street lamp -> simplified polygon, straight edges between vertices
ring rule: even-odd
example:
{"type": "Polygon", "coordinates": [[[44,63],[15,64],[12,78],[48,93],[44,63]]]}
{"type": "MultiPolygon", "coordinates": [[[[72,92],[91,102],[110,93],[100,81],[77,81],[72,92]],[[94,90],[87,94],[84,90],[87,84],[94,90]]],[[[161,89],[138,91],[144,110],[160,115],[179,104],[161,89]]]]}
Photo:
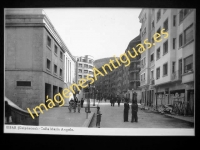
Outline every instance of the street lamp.
{"type": "Polygon", "coordinates": [[[95,106],[95,85],[93,88],[94,97],[93,102],[93,106],[95,106]]]}

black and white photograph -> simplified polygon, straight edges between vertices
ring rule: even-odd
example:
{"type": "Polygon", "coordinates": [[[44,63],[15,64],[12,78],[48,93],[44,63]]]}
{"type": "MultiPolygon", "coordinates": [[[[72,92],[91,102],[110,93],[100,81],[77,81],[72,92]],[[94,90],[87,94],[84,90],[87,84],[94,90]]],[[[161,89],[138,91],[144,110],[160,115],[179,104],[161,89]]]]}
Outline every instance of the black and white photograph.
{"type": "Polygon", "coordinates": [[[196,17],[196,8],[147,8],[131,7],[127,8],[107,7],[91,7],[33,8],[4,8],[4,111],[4,133],[41,134],[72,135],[116,135],[125,136],[155,135],[195,136],[195,89],[196,17]]]}

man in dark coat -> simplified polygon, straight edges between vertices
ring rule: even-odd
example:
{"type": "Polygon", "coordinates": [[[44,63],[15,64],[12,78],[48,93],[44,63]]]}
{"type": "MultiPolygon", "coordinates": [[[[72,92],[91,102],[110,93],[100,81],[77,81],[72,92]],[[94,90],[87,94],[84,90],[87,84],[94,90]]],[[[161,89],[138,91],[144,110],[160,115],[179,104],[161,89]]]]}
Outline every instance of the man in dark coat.
{"type": "Polygon", "coordinates": [[[81,107],[83,108],[84,99],[82,97],[81,102],[81,107]]]}
{"type": "Polygon", "coordinates": [[[129,103],[126,101],[124,104],[124,122],[128,122],[128,117],[129,107],[129,103]]]}
{"type": "Polygon", "coordinates": [[[121,100],[119,96],[117,94],[117,98],[118,108],[120,105],[121,100]]]}
{"type": "Polygon", "coordinates": [[[137,111],[138,113],[138,108],[137,101],[133,101],[131,108],[132,108],[132,118],[131,122],[135,122],[133,121],[138,122],[137,111]]]}

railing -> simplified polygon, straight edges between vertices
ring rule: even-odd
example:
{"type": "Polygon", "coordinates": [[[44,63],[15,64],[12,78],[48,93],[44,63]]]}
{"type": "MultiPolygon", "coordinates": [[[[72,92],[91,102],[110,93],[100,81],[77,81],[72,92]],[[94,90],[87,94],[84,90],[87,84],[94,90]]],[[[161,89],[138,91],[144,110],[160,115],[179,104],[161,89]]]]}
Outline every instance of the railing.
{"type": "Polygon", "coordinates": [[[153,85],[155,84],[155,80],[154,79],[150,79],[150,84],[153,85]]]}
{"type": "Polygon", "coordinates": [[[171,79],[172,80],[180,80],[181,78],[181,72],[182,71],[179,70],[175,71],[173,74],[172,72],[171,79]]]}
{"type": "Polygon", "coordinates": [[[129,78],[130,83],[132,81],[140,81],[140,79],[138,78],[129,78]]]}
{"type": "Polygon", "coordinates": [[[146,81],[147,80],[144,80],[140,81],[141,85],[144,85],[146,81]]]}
{"type": "MultiPolygon", "coordinates": [[[[29,113],[27,113],[29,112],[22,109],[12,102],[12,101],[5,97],[5,99],[4,97],[5,101],[7,101],[9,106],[10,106],[11,109],[12,123],[15,124],[30,125],[34,125],[38,126],[39,124],[39,116],[37,117],[35,113],[32,112],[32,113],[35,118],[33,119],[29,113]]],[[[38,114],[40,114],[39,111],[38,114]]]]}

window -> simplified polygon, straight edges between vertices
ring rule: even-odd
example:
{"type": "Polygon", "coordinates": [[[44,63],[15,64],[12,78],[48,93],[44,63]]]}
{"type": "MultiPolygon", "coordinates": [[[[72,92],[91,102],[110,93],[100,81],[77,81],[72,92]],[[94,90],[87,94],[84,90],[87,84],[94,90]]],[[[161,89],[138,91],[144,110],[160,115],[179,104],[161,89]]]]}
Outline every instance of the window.
{"type": "Polygon", "coordinates": [[[168,29],[168,20],[167,18],[163,25],[163,27],[165,30],[166,32],[168,29]]]}
{"type": "Polygon", "coordinates": [[[142,80],[142,74],[141,76],[141,82],[142,80]]]}
{"type": "Polygon", "coordinates": [[[163,54],[164,56],[167,52],[168,54],[168,39],[163,45],[163,54]]]}
{"type": "Polygon", "coordinates": [[[173,15],[173,26],[176,26],[176,15],[173,15]]]}
{"type": "Polygon", "coordinates": [[[57,74],[57,65],[54,64],[54,73],[57,74]]]}
{"type": "Polygon", "coordinates": [[[92,63],[92,60],[89,60],[89,63],[92,63]]]}
{"type": "Polygon", "coordinates": [[[54,53],[57,54],[57,49],[58,49],[56,45],[54,47],[54,53]]]}
{"type": "Polygon", "coordinates": [[[47,38],[47,46],[51,48],[51,39],[48,35],[47,38]]]}
{"type": "Polygon", "coordinates": [[[15,82],[18,83],[15,85],[20,86],[31,86],[31,81],[19,81],[15,82]]]}
{"type": "Polygon", "coordinates": [[[83,65],[85,66],[83,67],[88,68],[88,65],[86,64],[83,65]]]}
{"type": "Polygon", "coordinates": [[[191,10],[192,9],[182,9],[179,13],[179,23],[182,22],[187,15],[191,10]]]}
{"type": "Polygon", "coordinates": [[[83,70],[79,69],[79,73],[82,73],[82,71],[83,70]]]}
{"type": "Polygon", "coordinates": [[[157,61],[160,57],[160,46],[157,50],[157,61]]]}
{"type": "Polygon", "coordinates": [[[172,73],[176,72],[175,71],[175,62],[172,62],[172,73]]]}
{"type": "Polygon", "coordinates": [[[88,76],[84,75],[84,79],[85,78],[88,76]]]}
{"type": "Polygon", "coordinates": [[[51,69],[51,62],[48,58],[47,61],[47,69],[51,70],[49,69],[51,69]]]}
{"type": "Polygon", "coordinates": [[[82,77],[82,75],[79,75],[79,79],[83,78],[82,77]]]}
{"type": "Polygon", "coordinates": [[[152,43],[154,43],[154,37],[152,37],[152,43]]]}
{"type": "Polygon", "coordinates": [[[160,67],[156,69],[156,79],[159,79],[160,77],[160,67]]]}
{"type": "Polygon", "coordinates": [[[89,71],[89,74],[93,74],[93,72],[91,71],[89,71]]]}
{"type": "MultiPolygon", "coordinates": [[[[160,27],[157,31],[157,33],[161,35],[161,30],[160,27]]],[[[159,40],[160,40],[161,36],[158,38],[156,39],[159,40]]]]}
{"type": "Polygon", "coordinates": [[[188,28],[184,30],[184,44],[186,44],[192,40],[193,40],[193,24],[191,24],[188,28]]]}
{"type": "Polygon", "coordinates": [[[143,35],[146,34],[146,28],[145,26],[143,33],[143,35]]]}
{"type": "Polygon", "coordinates": [[[79,64],[79,67],[82,67],[82,64],[79,64]]]}
{"type": "Polygon", "coordinates": [[[179,37],[179,47],[182,47],[183,43],[183,34],[180,34],[179,37]]]}
{"type": "Polygon", "coordinates": [[[167,63],[163,65],[163,76],[167,75],[168,73],[168,67],[167,63]]]}
{"type": "Polygon", "coordinates": [[[173,38],[173,49],[177,48],[176,47],[176,38],[173,38]]]}
{"type": "Polygon", "coordinates": [[[143,64],[145,65],[146,63],[146,57],[144,57],[143,62],[144,60],[143,64]]]}
{"type": "Polygon", "coordinates": [[[152,30],[155,26],[154,25],[154,20],[152,23],[152,30]]]}
{"type": "Polygon", "coordinates": [[[89,68],[92,69],[92,66],[89,65],[89,68]]]}
{"type": "Polygon", "coordinates": [[[153,76],[154,72],[152,69],[151,74],[151,79],[154,79],[154,74],[153,76]]]}
{"type": "Polygon", "coordinates": [[[154,54],[155,53],[151,54],[151,62],[154,61],[154,54]]]}
{"type": "Polygon", "coordinates": [[[60,50],[60,59],[63,59],[63,54],[60,50]]]}
{"type": "Polygon", "coordinates": [[[84,59],[82,59],[82,62],[86,62],[86,60],[84,59]]]}
{"type": "Polygon", "coordinates": [[[60,69],[60,77],[62,77],[62,69],[60,69]]]}
{"type": "Polygon", "coordinates": [[[157,23],[160,19],[161,17],[161,10],[159,9],[157,13],[157,23]]]}
{"type": "Polygon", "coordinates": [[[145,80],[145,74],[144,72],[143,76],[144,82],[145,80]]]}
{"type": "Polygon", "coordinates": [[[84,73],[88,73],[88,70],[84,70],[84,73]]]}
{"type": "Polygon", "coordinates": [[[193,69],[193,55],[190,56],[184,59],[184,73],[187,73],[192,71],[193,69]]]}

